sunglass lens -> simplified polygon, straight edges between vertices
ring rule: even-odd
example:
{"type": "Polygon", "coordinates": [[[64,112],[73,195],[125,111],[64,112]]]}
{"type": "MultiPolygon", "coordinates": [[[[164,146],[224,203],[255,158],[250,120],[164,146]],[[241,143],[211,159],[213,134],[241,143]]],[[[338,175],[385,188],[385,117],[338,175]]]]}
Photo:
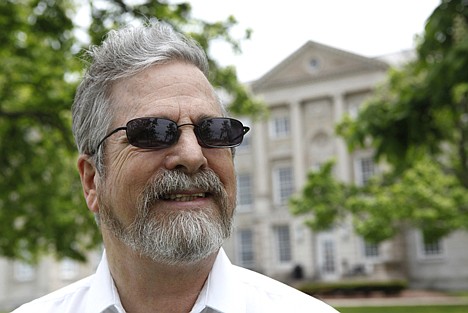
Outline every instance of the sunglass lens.
{"type": "Polygon", "coordinates": [[[158,118],[138,118],[128,122],[127,127],[127,136],[130,143],[135,146],[143,148],[164,148],[172,145],[177,140],[178,132],[176,123],[170,120],[158,118]]]}
{"type": "Polygon", "coordinates": [[[237,120],[228,118],[211,118],[205,120],[200,124],[198,129],[200,138],[203,143],[208,146],[215,147],[231,147],[239,145],[242,141],[243,137],[243,126],[241,122],[237,120]]]}

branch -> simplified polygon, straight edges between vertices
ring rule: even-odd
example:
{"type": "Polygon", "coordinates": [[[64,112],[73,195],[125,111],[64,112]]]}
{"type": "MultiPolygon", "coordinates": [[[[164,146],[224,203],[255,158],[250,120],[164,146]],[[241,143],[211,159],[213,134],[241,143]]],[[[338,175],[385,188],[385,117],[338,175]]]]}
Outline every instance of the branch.
{"type": "Polygon", "coordinates": [[[120,0],[113,0],[113,2],[114,2],[125,12],[129,13],[133,11],[133,10],[124,3],[124,1],[120,0]]]}

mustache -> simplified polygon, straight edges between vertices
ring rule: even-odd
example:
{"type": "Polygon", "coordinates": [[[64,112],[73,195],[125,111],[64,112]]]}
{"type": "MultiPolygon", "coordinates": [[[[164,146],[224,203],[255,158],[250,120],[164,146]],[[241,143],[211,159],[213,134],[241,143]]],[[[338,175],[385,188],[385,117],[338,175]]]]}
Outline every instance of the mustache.
{"type": "Polygon", "coordinates": [[[222,201],[227,197],[225,188],[218,175],[211,169],[205,169],[193,174],[188,174],[179,169],[171,170],[165,170],[163,169],[158,172],[146,186],[141,193],[139,202],[145,207],[149,207],[165,197],[166,195],[171,194],[178,193],[189,190],[195,190],[206,193],[214,197],[215,200],[222,201]]]}

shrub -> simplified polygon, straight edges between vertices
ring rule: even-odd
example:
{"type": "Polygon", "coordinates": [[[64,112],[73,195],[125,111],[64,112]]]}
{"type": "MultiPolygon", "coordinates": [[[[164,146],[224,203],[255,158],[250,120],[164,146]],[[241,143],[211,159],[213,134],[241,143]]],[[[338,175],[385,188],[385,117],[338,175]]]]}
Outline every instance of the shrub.
{"type": "Polygon", "coordinates": [[[391,281],[354,281],[332,282],[325,282],[309,283],[299,286],[298,289],[305,293],[315,296],[369,296],[376,293],[382,293],[387,296],[398,295],[403,290],[407,288],[407,282],[402,280],[395,280],[391,281]]]}

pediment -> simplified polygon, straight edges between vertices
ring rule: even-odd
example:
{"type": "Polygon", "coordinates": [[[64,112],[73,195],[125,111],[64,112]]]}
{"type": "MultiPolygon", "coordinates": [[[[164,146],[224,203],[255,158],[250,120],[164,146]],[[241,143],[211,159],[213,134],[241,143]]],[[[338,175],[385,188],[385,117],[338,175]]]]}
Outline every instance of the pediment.
{"type": "Polygon", "coordinates": [[[259,79],[252,83],[252,88],[256,92],[281,86],[287,86],[295,84],[307,83],[316,80],[328,79],[338,75],[347,75],[355,73],[385,70],[389,65],[382,61],[354,54],[328,46],[311,41],[309,41],[287,58],[259,79]]]}

